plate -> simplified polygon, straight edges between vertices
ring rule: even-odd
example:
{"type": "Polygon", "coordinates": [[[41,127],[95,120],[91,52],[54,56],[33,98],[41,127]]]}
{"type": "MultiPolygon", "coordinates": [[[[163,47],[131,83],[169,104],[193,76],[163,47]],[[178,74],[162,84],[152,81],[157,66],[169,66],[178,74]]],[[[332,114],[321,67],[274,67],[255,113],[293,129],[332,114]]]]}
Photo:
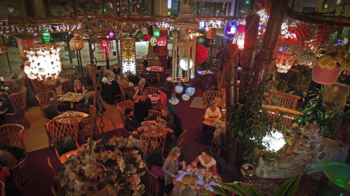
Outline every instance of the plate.
{"type": "Polygon", "coordinates": [[[201,186],[205,184],[203,180],[199,180],[198,179],[197,184],[201,186]]]}
{"type": "Polygon", "coordinates": [[[193,169],[189,168],[187,169],[187,173],[191,174],[195,171],[193,169]]]}

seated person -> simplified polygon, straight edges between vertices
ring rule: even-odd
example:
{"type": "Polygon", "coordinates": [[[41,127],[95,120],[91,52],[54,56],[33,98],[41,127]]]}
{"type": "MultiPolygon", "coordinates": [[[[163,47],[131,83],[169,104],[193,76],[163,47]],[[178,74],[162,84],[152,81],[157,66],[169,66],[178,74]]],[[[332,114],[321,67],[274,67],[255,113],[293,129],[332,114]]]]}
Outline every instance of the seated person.
{"type": "Polygon", "coordinates": [[[120,75],[121,73],[121,68],[120,68],[118,63],[114,64],[113,74],[114,73],[116,75],[120,75]]]}
{"type": "Polygon", "coordinates": [[[25,67],[24,62],[26,61],[22,61],[20,67],[21,70],[18,76],[17,77],[18,79],[23,78],[27,75],[25,73],[24,70],[24,65],[25,67]]]}
{"type": "Polygon", "coordinates": [[[3,166],[10,168],[10,169],[17,165],[18,161],[12,154],[4,150],[0,150],[0,165],[3,166]]]}
{"type": "Polygon", "coordinates": [[[178,186],[175,186],[173,190],[172,195],[177,196],[200,196],[200,193],[196,182],[195,181],[196,177],[195,177],[190,174],[185,174],[182,179],[182,185],[178,186]],[[194,185],[194,187],[191,186],[194,185]]]}
{"type": "Polygon", "coordinates": [[[174,118],[172,114],[170,112],[168,108],[164,107],[162,108],[161,109],[161,113],[162,113],[161,117],[159,117],[158,116],[157,121],[161,121],[165,123],[167,127],[172,128],[170,129],[175,130],[174,118]]]}
{"type": "Polygon", "coordinates": [[[79,93],[83,95],[85,95],[85,87],[81,82],[81,81],[77,79],[75,80],[74,81],[74,89],[75,93],[79,93]]]}
{"type": "Polygon", "coordinates": [[[127,94],[127,100],[132,100],[132,101],[136,100],[139,96],[140,90],[139,91],[139,86],[135,85],[134,87],[130,89],[130,90],[127,94]]]}
{"type": "Polygon", "coordinates": [[[110,82],[115,78],[115,74],[110,70],[106,70],[103,74],[104,78],[103,76],[102,81],[104,84],[109,84],[109,85],[113,84],[110,82]]]}
{"type": "Polygon", "coordinates": [[[0,114],[9,113],[15,113],[15,110],[9,97],[7,94],[1,94],[0,97],[2,100],[2,105],[0,107],[0,114]]]}
{"type": "Polygon", "coordinates": [[[211,147],[206,147],[204,148],[203,149],[201,155],[200,155],[190,164],[195,168],[203,168],[207,170],[208,169],[212,171],[212,173],[216,174],[217,172],[216,165],[216,161],[213,157],[212,159],[212,151],[211,147]],[[197,164],[200,163],[200,165],[197,164]]]}
{"type": "MultiPolygon", "coordinates": [[[[216,120],[221,118],[221,113],[219,108],[217,107],[218,103],[216,101],[212,101],[209,106],[206,110],[204,117],[204,120],[207,121],[214,122],[216,120]]],[[[205,124],[203,124],[203,137],[206,133],[206,131],[209,126],[205,124]]]]}
{"type": "Polygon", "coordinates": [[[88,110],[90,109],[90,105],[94,104],[93,103],[93,101],[95,94],[95,92],[92,86],[87,86],[86,91],[87,89],[87,92],[80,103],[81,103],[83,104],[79,107],[84,110],[88,110]]]}
{"type": "Polygon", "coordinates": [[[56,84],[54,89],[56,93],[56,95],[60,95],[64,94],[64,92],[62,88],[62,84],[59,80],[56,84]]]}
{"type": "Polygon", "coordinates": [[[146,81],[144,77],[144,74],[140,74],[138,75],[139,79],[139,83],[138,84],[140,91],[143,91],[145,87],[146,83],[146,81]]]}
{"type": "Polygon", "coordinates": [[[158,93],[160,94],[160,107],[167,107],[167,105],[168,101],[167,96],[165,92],[165,89],[162,87],[161,87],[158,89],[158,93]]]}
{"type": "Polygon", "coordinates": [[[0,95],[4,94],[9,95],[8,93],[9,92],[4,89],[0,89],[0,95]]]}
{"type": "MultiPolygon", "coordinates": [[[[132,132],[137,131],[140,125],[136,118],[135,118],[133,110],[128,108],[128,109],[125,110],[125,127],[128,132],[132,132]]],[[[137,134],[137,135],[133,137],[137,139],[139,138],[139,134],[137,134]]]]}
{"type": "Polygon", "coordinates": [[[142,95],[135,101],[135,105],[134,105],[136,120],[137,118],[138,122],[142,122],[148,117],[149,111],[152,107],[152,104],[147,91],[145,89],[143,92],[142,90],[142,95]]]}

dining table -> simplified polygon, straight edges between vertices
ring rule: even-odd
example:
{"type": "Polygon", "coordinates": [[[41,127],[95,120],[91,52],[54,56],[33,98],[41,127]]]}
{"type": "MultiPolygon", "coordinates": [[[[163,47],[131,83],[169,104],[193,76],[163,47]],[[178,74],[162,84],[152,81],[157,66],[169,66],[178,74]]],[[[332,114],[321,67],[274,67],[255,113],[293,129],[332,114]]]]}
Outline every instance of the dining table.
{"type": "Polygon", "coordinates": [[[157,104],[158,103],[160,99],[160,95],[158,94],[151,94],[150,96],[149,94],[150,101],[151,99],[152,104],[157,104]]]}
{"type": "Polygon", "coordinates": [[[82,122],[80,121],[87,117],[90,115],[83,112],[75,111],[67,111],[57,116],[58,117],[75,117],[78,122],[82,122]]]}
{"type": "Polygon", "coordinates": [[[62,95],[58,95],[58,96],[57,100],[63,102],[70,102],[71,104],[71,106],[69,107],[73,108],[73,103],[78,103],[82,98],[83,100],[84,95],[80,93],[77,93],[69,92],[67,93],[62,95]]]}
{"type": "Polygon", "coordinates": [[[160,73],[164,71],[164,67],[158,66],[150,66],[146,68],[147,71],[152,73],[157,74],[158,80],[158,85],[160,85],[160,73]]]}
{"type": "MultiPolygon", "coordinates": [[[[176,186],[181,186],[182,184],[182,179],[184,175],[188,174],[193,175],[193,177],[196,179],[195,184],[196,182],[201,196],[202,195],[216,196],[217,194],[211,186],[218,185],[217,182],[223,182],[223,181],[220,175],[216,174],[207,175],[201,175],[198,173],[193,171],[191,172],[184,171],[180,174],[176,175],[176,178],[173,183],[175,187],[176,186]],[[206,178],[208,178],[208,183],[206,183],[205,177],[206,178]],[[206,185],[210,185],[208,186],[206,188],[206,185]]],[[[194,186],[194,184],[190,185],[193,186],[194,186]]]]}

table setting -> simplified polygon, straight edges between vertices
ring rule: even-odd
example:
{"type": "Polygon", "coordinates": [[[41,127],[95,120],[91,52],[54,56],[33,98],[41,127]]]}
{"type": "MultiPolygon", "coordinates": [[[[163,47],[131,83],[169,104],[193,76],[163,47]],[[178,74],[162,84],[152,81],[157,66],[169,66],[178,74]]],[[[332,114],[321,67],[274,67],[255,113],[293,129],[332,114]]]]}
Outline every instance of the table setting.
{"type": "Polygon", "coordinates": [[[82,119],[83,119],[89,116],[89,115],[83,112],[73,111],[67,111],[63,113],[56,117],[75,117],[79,123],[82,119]]]}
{"type": "Polygon", "coordinates": [[[167,127],[166,126],[164,123],[155,121],[143,121],[138,129],[138,132],[143,132],[143,134],[153,137],[157,137],[165,135],[168,133],[172,133],[174,131],[167,127]]]}
{"type": "Polygon", "coordinates": [[[200,193],[203,193],[207,195],[215,195],[217,194],[211,186],[220,185],[215,182],[222,182],[222,178],[217,174],[213,174],[208,170],[196,168],[194,169],[189,164],[186,169],[179,170],[175,180],[174,183],[175,186],[178,186],[182,184],[182,179],[185,174],[195,175],[195,183],[197,183],[200,193]]]}
{"type": "Polygon", "coordinates": [[[149,96],[149,97],[152,103],[158,103],[159,99],[160,99],[160,95],[158,94],[152,94],[150,95],[149,96]]]}

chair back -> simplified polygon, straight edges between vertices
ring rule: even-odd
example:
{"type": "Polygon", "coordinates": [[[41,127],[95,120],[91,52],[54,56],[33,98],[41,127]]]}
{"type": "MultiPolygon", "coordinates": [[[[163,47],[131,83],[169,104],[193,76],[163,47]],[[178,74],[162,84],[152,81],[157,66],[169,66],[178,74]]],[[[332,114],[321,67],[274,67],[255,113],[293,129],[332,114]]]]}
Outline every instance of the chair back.
{"type": "Polygon", "coordinates": [[[88,65],[86,66],[90,77],[93,82],[94,85],[96,82],[96,73],[95,75],[96,71],[96,68],[95,67],[91,65],[88,65]]]}
{"type": "Polygon", "coordinates": [[[158,89],[154,87],[147,87],[146,89],[149,95],[156,94],[158,91],[158,89]]]}
{"type": "Polygon", "coordinates": [[[119,103],[118,102],[117,108],[119,112],[121,118],[124,126],[125,128],[125,118],[126,118],[125,114],[125,110],[128,108],[133,110],[134,112],[134,102],[130,100],[125,100],[127,101],[123,101],[119,103]]]}
{"type": "Polygon", "coordinates": [[[293,120],[296,116],[297,117],[304,114],[295,110],[285,108],[277,106],[275,106],[263,105],[264,109],[265,107],[271,115],[270,119],[271,118],[272,119],[278,116],[283,112],[284,112],[284,115],[282,117],[282,122],[284,127],[287,128],[292,128],[293,120]]]}
{"type": "Polygon", "coordinates": [[[141,143],[141,148],[144,153],[144,155],[146,155],[151,152],[155,150],[160,149],[162,152],[163,155],[164,151],[166,137],[166,134],[154,136],[150,134],[146,133],[142,133],[140,137],[141,143]]]}
{"type": "MultiPolygon", "coordinates": [[[[130,85],[126,85],[124,84],[125,80],[119,80],[117,81],[121,91],[122,97],[123,95],[123,99],[124,101],[126,100],[125,95],[127,93],[130,91],[131,87],[128,86],[130,85]]],[[[126,78],[121,78],[124,79],[126,78]]]]}
{"type": "Polygon", "coordinates": [[[154,174],[146,167],[147,175],[148,173],[147,185],[145,187],[145,192],[150,196],[158,196],[159,192],[159,188],[158,177],[154,174]]]}
{"type": "Polygon", "coordinates": [[[122,78],[118,79],[118,84],[124,86],[125,87],[129,87],[129,80],[126,78],[122,78]]]}
{"type": "Polygon", "coordinates": [[[72,136],[75,141],[77,142],[78,132],[78,123],[75,117],[68,116],[66,117],[57,117],[51,120],[47,123],[47,129],[49,133],[53,144],[55,144],[56,141],[64,138],[68,136],[72,136]]]}
{"type": "Polygon", "coordinates": [[[44,109],[50,106],[51,105],[55,105],[57,111],[57,97],[55,92],[53,91],[45,91],[47,92],[43,92],[36,95],[37,100],[38,100],[42,116],[45,118],[46,118],[44,114],[44,109]]]}
{"type": "Polygon", "coordinates": [[[293,95],[286,93],[275,91],[269,91],[267,97],[266,101],[262,104],[269,105],[270,105],[282,107],[284,108],[296,110],[298,102],[301,97],[294,95],[293,95]]]}
{"type": "Polygon", "coordinates": [[[23,135],[24,127],[20,125],[16,124],[5,124],[0,127],[0,136],[2,140],[6,146],[17,147],[21,148],[24,150],[25,154],[25,160],[27,156],[27,149],[26,151],[23,135]]]}
{"type": "MultiPolygon", "coordinates": [[[[161,62],[153,62],[153,66],[157,66],[161,67],[161,62]]],[[[158,72],[158,69],[157,70],[158,72]]]]}
{"type": "Polygon", "coordinates": [[[21,91],[22,87],[25,87],[25,77],[17,79],[9,79],[5,80],[5,84],[9,89],[11,93],[16,93],[21,91]]]}
{"type": "Polygon", "coordinates": [[[44,92],[48,90],[50,90],[50,88],[46,85],[42,82],[44,81],[32,80],[30,80],[33,86],[35,91],[38,93],[44,92]]]}
{"type": "Polygon", "coordinates": [[[96,138],[98,134],[98,130],[96,126],[96,107],[95,107],[92,105],[90,105],[90,108],[89,117],[85,118],[80,121],[79,125],[81,128],[80,133],[81,133],[83,138],[82,138],[84,142],[86,138],[86,137],[90,136],[92,130],[94,135],[96,138]]]}
{"type": "Polygon", "coordinates": [[[161,112],[159,111],[153,110],[149,110],[149,116],[153,115],[155,118],[160,117],[161,117],[161,112]]]}
{"type": "Polygon", "coordinates": [[[183,145],[185,137],[184,137],[187,130],[185,130],[179,137],[177,142],[177,146],[181,151],[183,146],[183,145]]]}
{"type": "Polygon", "coordinates": [[[142,74],[146,73],[145,67],[144,64],[141,64],[140,67],[140,74],[142,74]]]}
{"type": "Polygon", "coordinates": [[[220,91],[205,91],[204,96],[204,100],[205,108],[208,108],[209,105],[212,101],[217,100],[218,102],[219,103],[226,100],[222,100],[223,98],[223,93],[220,91]]]}
{"type": "Polygon", "coordinates": [[[14,93],[13,92],[10,96],[10,99],[15,110],[15,113],[26,109],[26,87],[22,87],[20,92],[14,93]]]}

